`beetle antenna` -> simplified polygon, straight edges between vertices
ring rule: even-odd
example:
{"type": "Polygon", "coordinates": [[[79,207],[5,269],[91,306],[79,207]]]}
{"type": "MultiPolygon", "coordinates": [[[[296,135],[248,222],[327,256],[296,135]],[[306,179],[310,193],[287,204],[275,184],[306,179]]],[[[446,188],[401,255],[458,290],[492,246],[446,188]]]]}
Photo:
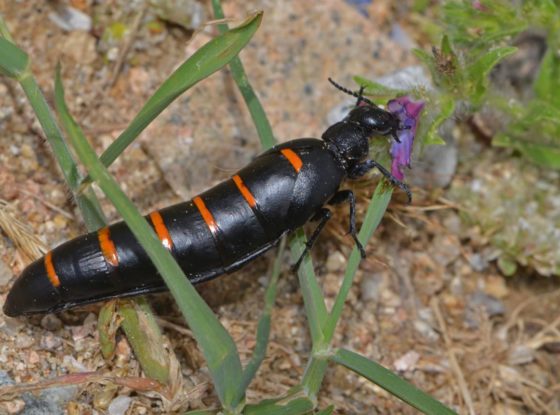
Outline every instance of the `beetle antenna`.
{"type": "Polygon", "coordinates": [[[329,77],[328,80],[334,87],[349,95],[356,97],[358,100],[356,106],[358,106],[362,101],[365,102],[374,107],[377,107],[377,105],[367,98],[363,96],[363,92],[365,88],[364,86],[361,86],[359,92],[355,92],[348,89],[335,82],[332,78],[329,77]]]}

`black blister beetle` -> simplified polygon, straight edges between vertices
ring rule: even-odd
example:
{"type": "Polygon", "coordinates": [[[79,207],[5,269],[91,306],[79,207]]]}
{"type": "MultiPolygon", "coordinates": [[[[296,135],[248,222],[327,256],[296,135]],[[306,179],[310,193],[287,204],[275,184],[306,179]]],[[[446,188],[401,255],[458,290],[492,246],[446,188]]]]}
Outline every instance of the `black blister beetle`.
{"type": "MultiPolygon", "coordinates": [[[[297,268],[331,216],[331,211],[325,205],[348,202],[350,207],[350,233],[364,257],[366,253],[357,238],[355,222],[355,199],[351,190],[338,190],[344,179],[361,177],[376,166],[392,183],[405,191],[410,199],[410,190],[375,161],[368,158],[370,138],[377,135],[394,137],[398,141],[397,133],[401,128],[398,119],[363,96],[342,87],[329,79],[335,87],[359,99],[356,105],[343,120],[329,127],[320,139],[308,138],[294,140],[278,145],[262,154],[232,177],[189,201],[150,213],[147,219],[166,248],[170,250],[191,282],[198,283],[238,269],[276,244],[282,236],[302,226],[311,219],[319,221],[295,267],[297,268]]],[[[164,283],[143,249],[124,223],[120,222],[66,242],[28,266],[17,280],[8,295],[3,310],[9,316],[56,311],[97,301],[165,290],[164,283]]]]}

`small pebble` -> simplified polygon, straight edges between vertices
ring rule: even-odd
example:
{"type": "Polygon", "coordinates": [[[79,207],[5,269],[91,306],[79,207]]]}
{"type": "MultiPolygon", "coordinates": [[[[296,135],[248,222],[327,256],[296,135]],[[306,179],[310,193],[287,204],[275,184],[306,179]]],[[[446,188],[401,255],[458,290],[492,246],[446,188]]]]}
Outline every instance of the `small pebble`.
{"type": "Polygon", "coordinates": [[[529,363],[535,360],[535,351],[534,349],[521,344],[519,344],[510,349],[508,355],[508,363],[511,365],[521,365],[529,363]]]}
{"type": "Polygon", "coordinates": [[[54,331],[58,330],[62,327],[62,323],[61,321],[56,315],[52,314],[46,314],[41,320],[41,326],[45,329],[50,331],[54,331]]]}
{"type": "Polygon", "coordinates": [[[385,283],[385,279],[383,275],[379,273],[366,276],[361,280],[360,286],[360,296],[363,301],[378,301],[382,290],[385,283]]]}
{"type": "Polygon", "coordinates": [[[513,386],[516,386],[522,383],[523,378],[517,370],[511,367],[500,364],[498,372],[501,379],[506,383],[513,386]]]}
{"type": "Polygon", "coordinates": [[[326,270],[332,273],[343,270],[346,265],[347,260],[346,259],[342,253],[338,251],[336,251],[329,255],[329,256],[326,263],[326,270]]]}
{"type": "Polygon", "coordinates": [[[41,359],[40,358],[39,354],[33,350],[31,350],[28,356],[28,358],[27,360],[29,364],[34,365],[40,362],[41,359]]]}
{"type": "Polygon", "coordinates": [[[436,341],[440,338],[438,334],[428,323],[421,320],[415,320],[413,324],[414,327],[417,332],[421,335],[427,339],[431,341],[436,341]]]}
{"type": "Polygon", "coordinates": [[[205,10],[203,6],[199,1],[193,0],[150,0],[150,4],[158,18],[181,26],[188,30],[197,29],[205,20],[205,10]]]}
{"type": "Polygon", "coordinates": [[[48,333],[41,337],[40,343],[40,347],[43,349],[48,350],[54,350],[60,347],[63,343],[61,338],[49,332],[50,333],[48,333]]]}
{"type": "Polygon", "coordinates": [[[35,157],[35,154],[32,148],[29,144],[23,144],[20,149],[20,153],[22,157],[27,159],[31,159],[35,157]]]}
{"type": "Polygon", "coordinates": [[[489,316],[492,317],[498,315],[502,315],[506,312],[504,304],[500,300],[495,297],[480,291],[477,291],[469,297],[468,302],[468,309],[474,310],[478,307],[482,306],[489,316]]]}
{"type": "Polygon", "coordinates": [[[10,152],[13,156],[18,156],[22,153],[21,152],[20,148],[15,145],[11,144],[9,148],[10,152]]]}
{"type": "Polygon", "coordinates": [[[18,414],[22,412],[24,410],[25,406],[25,402],[21,399],[15,399],[10,401],[2,402],[0,408],[4,408],[6,414],[18,414]]]}
{"type": "Polygon", "coordinates": [[[132,403],[132,399],[128,396],[118,396],[111,402],[108,408],[108,414],[113,415],[124,415],[132,403]]]}
{"type": "Polygon", "coordinates": [[[460,256],[461,252],[461,244],[457,236],[449,234],[438,234],[433,241],[433,245],[432,256],[434,260],[442,266],[446,266],[453,262],[460,256]]]}
{"type": "Polygon", "coordinates": [[[22,333],[23,334],[19,334],[15,339],[15,342],[16,348],[20,349],[24,349],[29,347],[33,345],[35,341],[34,338],[26,334],[22,333]]]}
{"type": "Polygon", "coordinates": [[[505,278],[499,275],[493,275],[486,278],[484,288],[484,292],[489,295],[495,297],[499,299],[503,299],[505,297],[509,294],[509,290],[506,283],[505,278]]]}
{"type": "Polygon", "coordinates": [[[420,354],[413,350],[408,352],[402,356],[393,363],[395,370],[402,372],[410,371],[415,369],[416,364],[420,358],[420,354]]]}
{"type": "Polygon", "coordinates": [[[473,254],[468,256],[469,265],[470,264],[474,271],[481,272],[485,270],[488,266],[488,262],[486,258],[482,255],[479,253],[475,253],[473,254]]]}
{"type": "Polygon", "coordinates": [[[21,319],[17,318],[11,318],[6,316],[2,316],[3,321],[0,325],[0,332],[10,337],[16,337],[20,331],[25,327],[25,323],[21,319]]]}
{"type": "Polygon", "coordinates": [[[71,31],[76,30],[88,32],[92,29],[92,19],[86,14],[72,7],[64,7],[62,8],[58,8],[57,11],[49,14],[49,19],[60,28],[66,31],[71,31]]]}
{"type": "Polygon", "coordinates": [[[108,409],[111,404],[114,400],[114,398],[118,391],[117,387],[113,385],[100,389],[97,389],[94,394],[93,400],[93,404],[96,409],[100,410],[104,410],[108,409]]]}

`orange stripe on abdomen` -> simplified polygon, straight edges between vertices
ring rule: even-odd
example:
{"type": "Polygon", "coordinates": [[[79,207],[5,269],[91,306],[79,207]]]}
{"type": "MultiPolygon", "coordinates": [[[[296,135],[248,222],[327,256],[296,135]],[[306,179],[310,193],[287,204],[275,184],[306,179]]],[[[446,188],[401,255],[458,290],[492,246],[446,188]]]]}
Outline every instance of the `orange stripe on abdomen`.
{"type": "Polygon", "coordinates": [[[300,173],[298,172],[301,170],[303,163],[300,157],[292,150],[288,148],[286,148],[281,150],[282,155],[291,163],[296,172],[300,173]]]}
{"type": "Polygon", "coordinates": [[[152,223],[154,227],[155,231],[163,245],[163,246],[169,250],[171,250],[173,246],[173,243],[169,232],[159,211],[153,211],[149,216],[152,223]]]}
{"type": "Polygon", "coordinates": [[[206,206],[204,202],[199,195],[193,199],[193,203],[195,204],[202,216],[205,222],[209,228],[213,235],[217,234],[218,228],[216,222],[213,216],[206,206]]]}
{"type": "Polygon", "coordinates": [[[52,258],[52,251],[46,254],[44,258],[45,269],[46,269],[48,279],[54,287],[59,287],[61,283],[59,278],[55,270],[52,258]]]}
{"type": "Polygon", "coordinates": [[[110,237],[110,232],[109,227],[104,227],[98,231],[98,238],[100,246],[101,251],[106,261],[114,267],[118,267],[119,263],[117,252],[114,244],[110,237]]]}
{"type": "Polygon", "coordinates": [[[243,197],[252,208],[256,207],[256,201],[254,197],[250,191],[246,186],[243,181],[239,175],[235,175],[232,179],[243,197]]]}

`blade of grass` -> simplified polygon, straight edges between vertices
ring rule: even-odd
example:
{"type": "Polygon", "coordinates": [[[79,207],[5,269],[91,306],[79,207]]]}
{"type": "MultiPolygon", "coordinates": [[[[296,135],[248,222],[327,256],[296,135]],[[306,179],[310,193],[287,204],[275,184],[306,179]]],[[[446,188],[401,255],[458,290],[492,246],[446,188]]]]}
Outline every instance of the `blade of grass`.
{"type": "MultiPolygon", "coordinates": [[[[379,224],[385,212],[391,198],[392,193],[392,189],[383,179],[378,185],[372,197],[362,226],[357,237],[364,247],[366,246],[373,233],[379,224]]],[[[341,316],[346,299],[352,285],[354,276],[358,268],[361,258],[359,253],[356,247],[353,248],[345,273],[341,287],[336,297],[334,305],[323,329],[325,341],[329,343],[333,337],[336,326],[341,316]]]]}
{"type": "MultiPolygon", "coordinates": [[[[314,272],[311,258],[308,254],[304,259],[298,271],[298,278],[301,289],[313,345],[314,347],[323,344],[323,331],[322,329],[326,322],[328,313],[323,295],[314,272]]],[[[298,260],[305,247],[306,238],[303,229],[300,229],[295,232],[291,244],[292,259],[294,262],[298,260]]]]}
{"type": "MultiPolygon", "coordinates": [[[[243,66],[240,58],[236,56],[231,61],[229,65],[232,76],[242,95],[249,110],[261,142],[262,148],[267,149],[275,145],[275,141],[270,124],[268,120],[265,112],[259,100],[250,83],[243,66]]],[[[215,19],[224,19],[224,14],[222,9],[220,0],[212,0],[212,5],[215,19]]],[[[228,29],[227,24],[219,24],[218,29],[223,35],[228,29]]]]}
{"type": "Polygon", "coordinates": [[[328,407],[317,412],[316,413],[315,415],[332,415],[334,411],[334,405],[333,405],[328,406],[328,407]]]}
{"type": "MultiPolygon", "coordinates": [[[[237,27],[213,39],[200,48],[170,75],[150,98],[128,126],[100,157],[100,159],[104,166],[109,166],[138,136],[152,121],[180,95],[195,84],[218,70],[231,61],[250,40],[260,25],[262,18],[262,12],[257,12],[237,27]]],[[[83,183],[90,182],[89,177],[83,183]]]]}
{"type": "Polygon", "coordinates": [[[425,414],[436,415],[457,415],[456,413],[429,395],[423,392],[382,366],[354,352],[344,349],[340,349],[330,358],[334,362],[340,364],[376,384],[382,388],[425,414]]]}
{"type": "Polygon", "coordinates": [[[136,209],[100,161],[79,127],[69,113],[64,100],[64,92],[59,74],[57,74],[55,89],[55,101],[57,109],[69,134],[69,137],[78,156],[90,174],[114,205],[135,237],[144,249],[167,285],[200,346],[205,357],[220,400],[225,408],[231,408],[234,403],[241,401],[238,395],[238,381],[242,374],[241,363],[233,340],[206,303],[202,299],[173,258],[170,252],[164,248],[159,239],[151,227],[136,209]]]}
{"type": "Polygon", "coordinates": [[[300,383],[306,392],[307,396],[311,399],[315,400],[320,390],[328,365],[328,361],[324,352],[318,356],[317,353],[313,353],[305,369],[304,374],[300,383]]]}
{"type": "Polygon", "coordinates": [[[28,55],[22,50],[5,38],[0,38],[0,74],[20,80],[25,75],[29,75],[29,68],[28,70],[29,60],[28,55]]]}
{"type": "Polygon", "coordinates": [[[297,386],[289,391],[287,395],[281,398],[266,400],[264,400],[256,404],[247,405],[243,413],[246,415],[300,415],[307,414],[315,408],[315,403],[307,397],[301,387],[297,386]]]}
{"type": "Polygon", "coordinates": [[[276,295],[277,282],[280,274],[282,262],[282,257],[285,249],[286,241],[285,236],[281,242],[276,255],[272,270],[272,274],[265,295],[265,299],[264,310],[259,320],[257,329],[255,349],[251,358],[244,369],[243,376],[240,383],[240,394],[244,395],[247,388],[254,377],[264,358],[270,334],[271,315],[276,295]]]}

